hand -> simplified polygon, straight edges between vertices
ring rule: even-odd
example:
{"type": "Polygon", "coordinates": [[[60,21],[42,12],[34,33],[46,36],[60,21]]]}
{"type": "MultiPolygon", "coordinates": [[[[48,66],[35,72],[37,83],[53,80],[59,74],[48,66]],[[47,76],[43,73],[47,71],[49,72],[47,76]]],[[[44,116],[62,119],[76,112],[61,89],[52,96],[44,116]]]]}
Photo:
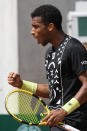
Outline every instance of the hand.
{"type": "Polygon", "coordinates": [[[46,124],[44,125],[49,126],[54,126],[58,125],[58,123],[62,121],[67,114],[67,112],[63,109],[62,108],[59,110],[54,110],[49,113],[51,114],[48,114],[44,119],[43,118],[41,122],[47,121],[46,122],[46,124]]]}
{"type": "Polygon", "coordinates": [[[8,83],[11,85],[15,87],[21,88],[22,86],[22,81],[19,74],[13,73],[15,72],[10,72],[8,76],[8,83]]]}

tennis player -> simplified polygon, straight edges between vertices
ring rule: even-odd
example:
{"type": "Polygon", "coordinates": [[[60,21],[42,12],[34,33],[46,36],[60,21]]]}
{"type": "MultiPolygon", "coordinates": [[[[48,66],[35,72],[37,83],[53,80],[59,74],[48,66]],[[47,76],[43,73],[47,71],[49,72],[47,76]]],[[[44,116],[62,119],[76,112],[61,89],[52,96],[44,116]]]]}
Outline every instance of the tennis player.
{"type": "Polygon", "coordinates": [[[46,117],[41,121],[47,121],[47,125],[51,127],[50,130],[53,131],[63,131],[67,130],[61,127],[57,127],[56,125],[61,121],[65,123],[65,128],[69,129],[71,131],[87,131],[87,53],[81,42],[65,33],[62,28],[62,17],[61,13],[58,8],[52,5],[42,5],[34,10],[31,14],[32,20],[32,28],[31,33],[33,36],[37,41],[37,43],[43,45],[41,46],[46,46],[49,42],[51,45],[49,48],[46,52],[45,58],[45,62],[46,72],[47,72],[46,76],[48,80],[48,84],[39,84],[28,81],[22,80],[21,79],[20,75],[13,72],[10,73],[8,77],[8,83],[15,87],[31,91],[32,92],[39,96],[43,97],[48,98],[50,99],[49,106],[50,111],[51,109],[51,113],[46,115],[46,117]]]}

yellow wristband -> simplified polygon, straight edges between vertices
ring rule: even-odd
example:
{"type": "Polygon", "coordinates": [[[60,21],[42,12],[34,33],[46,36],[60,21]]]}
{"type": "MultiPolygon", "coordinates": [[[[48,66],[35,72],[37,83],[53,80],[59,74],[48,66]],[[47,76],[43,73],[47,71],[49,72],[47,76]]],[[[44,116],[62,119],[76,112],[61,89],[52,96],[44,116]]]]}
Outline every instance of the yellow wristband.
{"type": "Polygon", "coordinates": [[[72,98],[70,101],[65,104],[62,108],[69,114],[79,107],[80,107],[80,103],[79,102],[76,98],[72,98]]]}
{"type": "Polygon", "coordinates": [[[36,93],[37,87],[37,83],[35,83],[28,81],[23,80],[23,84],[21,89],[23,89],[29,91],[33,93],[36,93]]]}

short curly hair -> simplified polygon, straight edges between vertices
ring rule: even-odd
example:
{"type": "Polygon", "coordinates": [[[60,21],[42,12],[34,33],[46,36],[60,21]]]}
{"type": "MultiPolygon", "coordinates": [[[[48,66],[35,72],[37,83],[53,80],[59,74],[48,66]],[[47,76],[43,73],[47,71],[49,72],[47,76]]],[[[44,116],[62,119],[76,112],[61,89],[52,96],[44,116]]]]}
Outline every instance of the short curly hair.
{"type": "Polygon", "coordinates": [[[42,5],[40,6],[34,10],[31,14],[31,15],[32,18],[37,17],[41,17],[44,24],[47,25],[50,23],[53,23],[55,27],[59,30],[62,30],[62,16],[60,11],[59,10],[59,9],[52,5],[42,5]]]}

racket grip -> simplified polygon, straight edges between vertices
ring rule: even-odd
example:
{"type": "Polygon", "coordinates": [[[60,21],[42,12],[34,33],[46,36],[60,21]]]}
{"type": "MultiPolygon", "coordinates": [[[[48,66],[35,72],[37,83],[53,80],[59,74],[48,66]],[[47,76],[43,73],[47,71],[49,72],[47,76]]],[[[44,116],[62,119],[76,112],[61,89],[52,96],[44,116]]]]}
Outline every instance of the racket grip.
{"type": "MultiPolygon", "coordinates": [[[[41,122],[40,121],[39,126],[45,125],[47,123],[45,122],[41,122]]],[[[58,126],[63,126],[65,124],[61,122],[60,123],[59,121],[58,126]]]]}
{"type": "Polygon", "coordinates": [[[41,122],[40,121],[39,126],[45,125],[47,123],[45,122],[41,122]]]}

